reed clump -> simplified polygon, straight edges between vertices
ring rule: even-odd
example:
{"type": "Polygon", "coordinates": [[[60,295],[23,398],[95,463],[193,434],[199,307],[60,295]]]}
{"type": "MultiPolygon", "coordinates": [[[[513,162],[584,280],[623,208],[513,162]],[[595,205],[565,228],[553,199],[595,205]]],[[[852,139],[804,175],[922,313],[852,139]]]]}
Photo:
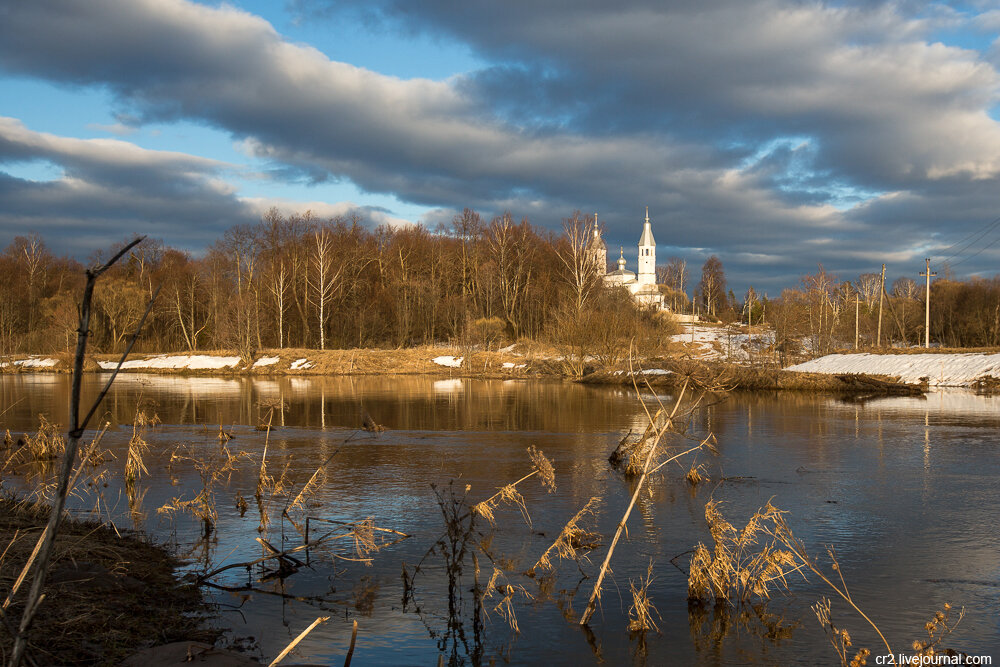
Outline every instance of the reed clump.
{"type": "Polygon", "coordinates": [[[21,462],[51,462],[61,457],[66,448],[66,441],[61,431],[62,427],[58,424],[48,421],[44,414],[38,414],[39,426],[37,431],[33,434],[27,434],[16,440],[9,436],[5,438],[5,444],[14,450],[12,456],[21,462]]]}
{"type": "Polygon", "coordinates": [[[190,450],[184,455],[175,450],[171,455],[169,466],[182,461],[191,462],[199,475],[202,485],[198,493],[194,498],[187,500],[175,497],[157,509],[157,513],[169,515],[178,512],[186,512],[197,518],[202,524],[202,537],[206,539],[211,536],[218,521],[215,492],[217,484],[224,479],[228,481],[237,467],[237,462],[242,458],[250,458],[246,452],[233,453],[224,445],[218,454],[203,458],[195,456],[190,450]]]}
{"type": "Polygon", "coordinates": [[[149,474],[144,462],[143,458],[150,448],[145,438],[149,427],[161,423],[158,415],[154,412],[150,413],[143,408],[138,408],[133,421],[132,434],[128,446],[125,468],[125,479],[127,487],[133,487],[143,474],[149,474]]]}
{"type": "Polygon", "coordinates": [[[711,551],[702,542],[696,546],[691,560],[688,584],[688,596],[690,600],[709,601],[745,602],[754,599],[768,599],[771,592],[777,588],[788,590],[787,576],[801,569],[794,552],[780,547],[784,544],[773,534],[783,513],[769,502],[752,516],[742,530],[738,530],[721,514],[719,502],[712,499],[705,506],[705,516],[714,544],[711,551]]]}
{"type": "Polygon", "coordinates": [[[659,617],[659,613],[651,601],[649,595],[649,588],[654,579],[653,574],[653,561],[650,560],[645,577],[641,577],[636,581],[630,579],[630,591],[633,598],[633,603],[629,610],[629,620],[628,629],[632,632],[645,632],[649,630],[660,632],[653,616],[659,617]]]}
{"type": "Polygon", "coordinates": [[[692,461],[692,464],[685,476],[686,482],[692,487],[696,487],[703,483],[711,481],[704,464],[695,465],[692,461]]]}

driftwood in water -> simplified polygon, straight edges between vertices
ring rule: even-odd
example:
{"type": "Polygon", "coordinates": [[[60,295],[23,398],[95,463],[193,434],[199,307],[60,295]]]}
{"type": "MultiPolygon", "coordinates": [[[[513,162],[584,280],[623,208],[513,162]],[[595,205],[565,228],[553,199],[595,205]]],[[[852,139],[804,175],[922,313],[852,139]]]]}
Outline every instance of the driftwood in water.
{"type": "Polygon", "coordinates": [[[835,376],[843,385],[842,389],[851,394],[851,400],[861,402],[874,398],[890,396],[922,396],[926,390],[926,386],[911,384],[895,381],[879,379],[870,375],[860,374],[839,374],[835,376]]]}

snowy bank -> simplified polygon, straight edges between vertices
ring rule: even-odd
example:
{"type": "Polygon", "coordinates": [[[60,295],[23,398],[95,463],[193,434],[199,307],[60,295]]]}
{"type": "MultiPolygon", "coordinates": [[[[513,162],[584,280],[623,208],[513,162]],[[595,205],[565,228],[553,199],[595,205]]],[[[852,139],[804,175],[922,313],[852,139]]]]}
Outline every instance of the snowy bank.
{"type": "MultiPolygon", "coordinates": [[[[122,365],[123,370],[143,369],[214,370],[234,367],[241,361],[239,356],[181,355],[159,355],[145,359],[134,359],[125,361],[122,365]]],[[[117,361],[97,361],[102,370],[114,370],[117,366],[117,361]]]]}
{"type": "Polygon", "coordinates": [[[859,373],[897,377],[903,382],[916,383],[926,380],[929,385],[959,387],[973,385],[977,379],[985,377],[1000,377],[1000,354],[876,354],[860,353],[856,354],[832,354],[800,364],[788,367],[789,371],[829,374],[859,373]]]}
{"type": "MultiPolygon", "coordinates": [[[[15,360],[11,363],[15,366],[23,368],[53,368],[59,363],[58,359],[37,357],[30,357],[30,358],[18,360],[15,360]]],[[[8,367],[12,364],[5,362],[0,363],[0,367],[8,367]]]]}

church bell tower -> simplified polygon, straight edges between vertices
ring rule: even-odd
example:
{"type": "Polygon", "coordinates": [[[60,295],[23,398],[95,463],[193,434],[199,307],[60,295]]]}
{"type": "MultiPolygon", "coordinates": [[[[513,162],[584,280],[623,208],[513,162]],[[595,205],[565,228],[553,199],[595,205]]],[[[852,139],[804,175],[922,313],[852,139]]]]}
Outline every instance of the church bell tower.
{"type": "Polygon", "coordinates": [[[645,220],[642,233],[638,243],[638,265],[637,282],[644,285],[655,285],[656,281],[655,268],[656,264],[655,255],[655,241],[651,230],[651,226],[647,205],[645,220]]]}

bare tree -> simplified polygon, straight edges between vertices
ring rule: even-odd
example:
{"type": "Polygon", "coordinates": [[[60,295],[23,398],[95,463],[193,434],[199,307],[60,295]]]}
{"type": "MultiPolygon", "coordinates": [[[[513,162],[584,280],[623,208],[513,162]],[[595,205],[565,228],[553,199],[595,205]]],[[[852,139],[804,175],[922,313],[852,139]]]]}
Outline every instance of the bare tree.
{"type": "Polygon", "coordinates": [[[702,268],[702,278],[699,284],[699,290],[702,296],[705,312],[712,316],[716,316],[720,306],[724,304],[726,288],[726,280],[723,265],[717,256],[713,255],[705,263],[702,268]]]}
{"type": "Polygon", "coordinates": [[[677,299],[678,293],[686,298],[685,288],[688,281],[688,272],[686,260],[678,257],[670,257],[666,266],[657,267],[658,281],[671,289],[672,293],[672,310],[677,311],[677,299]]]}
{"type": "Polygon", "coordinates": [[[521,323],[520,312],[524,298],[532,279],[532,259],[535,249],[532,245],[526,218],[518,225],[513,224],[512,215],[508,212],[503,215],[494,218],[490,225],[487,236],[492,259],[495,265],[499,300],[504,317],[511,328],[515,339],[521,335],[521,323]]]}
{"type": "Polygon", "coordinates": [[[581,313],[591,293],[601,284],[601,277],[591,251],[591,246],[594,236],[592,232],[594,225],[593,217],[583,215],[577,210],[571,217],[563,220],[563,228],[565,235],[557,247],[556,252],[561,264],[559,273],[564,283],[568,285],[575,310],[581,313]]]}
{"type": "Polygon", "coordinates": [[[870,307],[878,298],[881,284],[881,275],[876,273],[864,273],[859,276],[855,284],[857,291],[866,305],[870,307]]]}
{"type": "Polygon", "coordinates": [[[311,290],[310,301],[316,310],[320,344],[320,349],[325,349],[326,341],[325,334],[327,321],[329,314],[329,306],[338,288],[344,265],[335,263],[333,233],[328,224],[321,224],[312,231],[312,242],[309,279],[311,290]]]}

